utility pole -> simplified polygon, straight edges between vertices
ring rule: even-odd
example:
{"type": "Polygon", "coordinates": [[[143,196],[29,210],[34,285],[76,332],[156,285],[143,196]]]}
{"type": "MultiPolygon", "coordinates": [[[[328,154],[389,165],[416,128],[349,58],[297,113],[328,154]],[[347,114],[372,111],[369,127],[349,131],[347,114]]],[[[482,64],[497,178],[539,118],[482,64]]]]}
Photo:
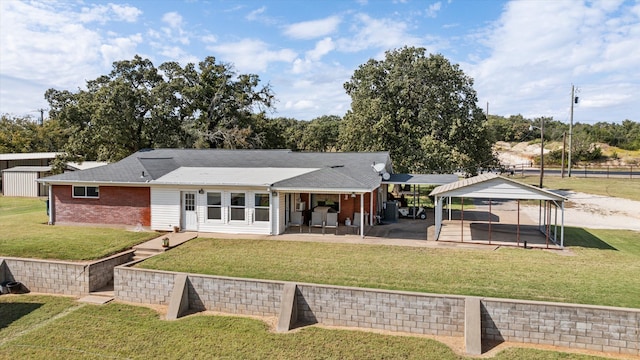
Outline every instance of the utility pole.
{"type": "Polygon", "coordinates": [[[566,132],[567,131],[563,132],[563,143],[561,161],[561,178],[564,178],[565,174],[565,161],[566,141],[566,132]]]}
{"type": "Polygon", "coordinates": [[[568,176],[571,177],[572,165],[572,130],[573,122],[574,104],[575,98],[574,100],[575,87],[572,83],[571,97],[570,118],[569,139],[568,163],[568,176]]]}
{"type": "Polygon", "coordinates": [[[541,132],[541,151],[540,160],[541,158],[540,164],[541,168],[540,169],[540,179],[539,188],[543,188],[544,165],[544,121],[545,123],[544,117],[541,117],[541,124],[540,128],[541,132]]]}

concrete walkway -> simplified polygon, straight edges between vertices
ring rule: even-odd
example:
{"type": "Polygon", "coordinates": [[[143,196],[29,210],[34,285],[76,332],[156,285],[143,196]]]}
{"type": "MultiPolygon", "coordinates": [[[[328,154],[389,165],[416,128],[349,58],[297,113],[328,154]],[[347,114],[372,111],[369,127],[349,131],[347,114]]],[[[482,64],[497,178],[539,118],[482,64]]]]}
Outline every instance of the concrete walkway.
{"type": "Polygon", "coordinates": [[[180,245],[194,238],[198,237],[198,233],[194,232],[179,232],[177,233],[165,233],[153,239],[133,247],[134,250],[147,250],[151,251],[162,252],[180,245]],[[169,238],[169,247],[163,247],[163,238],[169,238]]]}

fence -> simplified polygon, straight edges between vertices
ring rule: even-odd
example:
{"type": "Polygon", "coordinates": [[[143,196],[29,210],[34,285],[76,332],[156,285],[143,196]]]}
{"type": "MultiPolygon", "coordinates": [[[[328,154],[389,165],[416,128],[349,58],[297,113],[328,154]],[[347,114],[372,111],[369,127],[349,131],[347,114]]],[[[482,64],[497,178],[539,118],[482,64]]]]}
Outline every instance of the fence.
{"type": "MultiPolygon", "coordinates": [[[[577,164],[572,166],[571,177],[590,178],[606,178],[629,179],[640,179],[640,166],[636,165],[621,166],[607,165],[583,164],[577,164]]],[[[534,167],[528,164],[503,165],[504,169],[503,174],[518,176],[540,175],[540,168],[534,167]]],[[[549,166],[544,166],[544,176],[560,176],[569,177],[569,172],[566,167],[563,173],[561,167],[549,166]]]]}

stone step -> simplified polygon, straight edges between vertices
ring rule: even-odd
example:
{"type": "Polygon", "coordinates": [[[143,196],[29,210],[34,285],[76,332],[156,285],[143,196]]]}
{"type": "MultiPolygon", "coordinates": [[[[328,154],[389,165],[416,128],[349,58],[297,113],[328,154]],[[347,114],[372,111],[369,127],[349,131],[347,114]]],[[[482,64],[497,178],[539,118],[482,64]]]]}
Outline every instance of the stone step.
{"type": "Polygon", "coordinates": [[[78,300],[80,302],[94,304],[99,305],[103,305],[113,300],[115,298],[111,296],[109,296],[95,295],[91,294],[90,295],[83,297],[78,300]]]}

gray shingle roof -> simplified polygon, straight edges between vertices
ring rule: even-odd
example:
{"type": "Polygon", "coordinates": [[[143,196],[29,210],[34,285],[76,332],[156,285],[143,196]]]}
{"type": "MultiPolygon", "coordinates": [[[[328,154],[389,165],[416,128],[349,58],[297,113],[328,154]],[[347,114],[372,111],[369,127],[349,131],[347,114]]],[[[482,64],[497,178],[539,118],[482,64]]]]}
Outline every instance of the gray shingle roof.
{"type": "Polygon", "coordinates": [[[181,167],[218,167],[285,168],[318,168],[314,172],[278,182],[273,187],[291,188],[346,189],[373,189],[380,185],[380,176],[370,167],[374,163],[385,163],[391,171],[391,161],[388,152],[355,153],[357,152],[337,153],[328,152],[324,153],[294,152],[289,150],[231,150],[209,149],[156,149],[139,151],[118,162],[96,168],[66,173],[43,178],[39,181],[54,183],[144,183],[153,181],[181,167]]]}

